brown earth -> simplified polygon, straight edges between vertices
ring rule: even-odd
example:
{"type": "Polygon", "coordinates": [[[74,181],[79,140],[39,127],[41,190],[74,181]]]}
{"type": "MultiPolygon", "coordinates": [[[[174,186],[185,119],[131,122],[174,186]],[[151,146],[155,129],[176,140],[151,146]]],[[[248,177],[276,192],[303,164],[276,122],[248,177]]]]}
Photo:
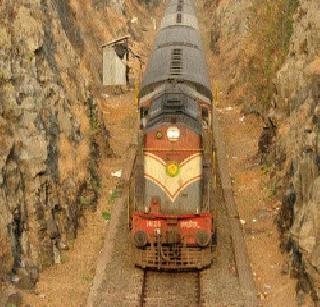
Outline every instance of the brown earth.
{"type": "Polygon", "coordinates": [[[267,171],[262,169],[257,160],[257,144],[260,133],[261,121],[253,116],[245,117],[242,123],[242,116],[238,107],[235,107],[230,101],[221,103],[219,108],[220,112],[220,123],[223,128],[228,152],[230,169],[234,182],[235,197],[238,207],[241,220],[244,225],[243,229],[245,234],[245,238],[252,266],[253,273],[259,295],[263,306],[295,306],[295,280],[287,276],[281,274],[282,266],[287,259],[287,255],[281,253],[279,248],[280,242],[275,220],[280,208],[280,204],[272,195],[272,188],[267,171]],[[231,111],[225,111],[229,105],[233,106],[231,111]]]}

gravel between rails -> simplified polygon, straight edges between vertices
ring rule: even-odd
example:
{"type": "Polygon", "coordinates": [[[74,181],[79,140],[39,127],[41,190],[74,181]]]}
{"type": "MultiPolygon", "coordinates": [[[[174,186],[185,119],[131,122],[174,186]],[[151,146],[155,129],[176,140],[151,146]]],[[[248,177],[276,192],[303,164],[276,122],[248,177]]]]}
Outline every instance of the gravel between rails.
{"type": "Polygon", "coordinates": [[[182,272],[178,273],[150,271],[145,271],[144,278],[144,284],[143,299],[141,303],[141,307],[152,307],[165,306],[169,307],[184,306],[199,306],[199,276],[198,272],[182,272]]]}

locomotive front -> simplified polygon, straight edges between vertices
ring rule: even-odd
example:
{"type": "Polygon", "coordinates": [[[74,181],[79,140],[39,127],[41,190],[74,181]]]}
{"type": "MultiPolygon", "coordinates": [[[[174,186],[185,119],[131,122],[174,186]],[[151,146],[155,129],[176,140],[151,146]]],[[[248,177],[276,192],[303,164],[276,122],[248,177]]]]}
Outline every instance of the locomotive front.
{"type": "Polygon", "coordinates": [[[212,99],[202,47],[192,1],[188,0],[170,1],[160,30],[155,42],[155,46],[144,77],[140,101],[141,133],[137,158],[133,179],[130,186],[130,197],[129,201],[132,239],[135,246],[135,262],[137,266],[163,269],[177,269],[200,268],[208,266],[212,260],[212,239],[215,234],[212,214],[211,183],[212,168],[211,113],[210,103],[212,99]]]}

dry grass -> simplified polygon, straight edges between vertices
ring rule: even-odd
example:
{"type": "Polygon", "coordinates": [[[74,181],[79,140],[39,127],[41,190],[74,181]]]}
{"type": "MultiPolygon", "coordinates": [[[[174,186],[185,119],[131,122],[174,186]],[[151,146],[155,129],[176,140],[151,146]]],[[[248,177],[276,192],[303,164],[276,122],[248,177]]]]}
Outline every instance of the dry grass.
{"type": "Polygon", "coordinates": [[[11,254],[11,248],[10,243],[7,238],[8,237],[4,237],[0,232],[0,283],[4,278],[7,273],[11,271],[11,269],[13,266],[13,260],[11,254]]]}
{"type": "Polygon", "coordinates": [[[298,5],[298,0],[274,0],[266,1],[254,0],[250,18],[248,35],[245,41],[241,58],[242,64],[242,75],[245,81],[248,85],[248,96],[253,96],[254,100],[251,102],[256,104],[256,109],[263,114],[268,111],[272,103],[272,97],[274,93],[274,87],[273,80],[276,76],[277,72],[286,59],[288,52],[290,38],[293,32],[293,15],[298,5]]]}

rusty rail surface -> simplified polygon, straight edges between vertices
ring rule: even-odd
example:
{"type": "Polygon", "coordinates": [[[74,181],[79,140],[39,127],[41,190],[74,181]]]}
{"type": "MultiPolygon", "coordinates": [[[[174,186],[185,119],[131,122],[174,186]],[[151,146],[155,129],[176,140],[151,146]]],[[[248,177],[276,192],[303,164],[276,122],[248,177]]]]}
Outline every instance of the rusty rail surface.
{"type": "Polygon", "coordinates": [[[246,306],[258,306],[257,293],[251,269],[246,245],[240,223],[238,208],[235,201],[228,164],[226,156],[226,147],[224,142],[224,138],[219,126],[218,118],[215,106],[213,106],[212,118],[213,124],[213,134],[216,146],[216,155],[218,167],[222,188],[223,195],[225,200],[224,204],[225,204],[227,214],[229,218],[230,224],[232,244],[234,249],[234,253],[238,274],[240,286],[246,301],[246,306]]]}
{"type": "Polygon", "coordinates": [[[118,198],[113,206],[110,223],[106,227],[106,231],[103,248],[97,260],[96,273],[91,287],[89,293],[87,301],[87,307],[93,307],[96,298],[98,294],[99,289],[103,281],[103,274],[107,264],[111,262],[112,258],[113,247],[113,243],[115,239],[117,228],[119,225],[120,218],[122,214],[126,214],[125,211],[128,191],[128,184],[133,169],[134,163],[136,156],[136,146],[131,146],[129,149],[128,154],[123,167],[123,172],[122,176],[120,180],[120,184],[123,188],[122,193],[120,198],[118,198]]]}

